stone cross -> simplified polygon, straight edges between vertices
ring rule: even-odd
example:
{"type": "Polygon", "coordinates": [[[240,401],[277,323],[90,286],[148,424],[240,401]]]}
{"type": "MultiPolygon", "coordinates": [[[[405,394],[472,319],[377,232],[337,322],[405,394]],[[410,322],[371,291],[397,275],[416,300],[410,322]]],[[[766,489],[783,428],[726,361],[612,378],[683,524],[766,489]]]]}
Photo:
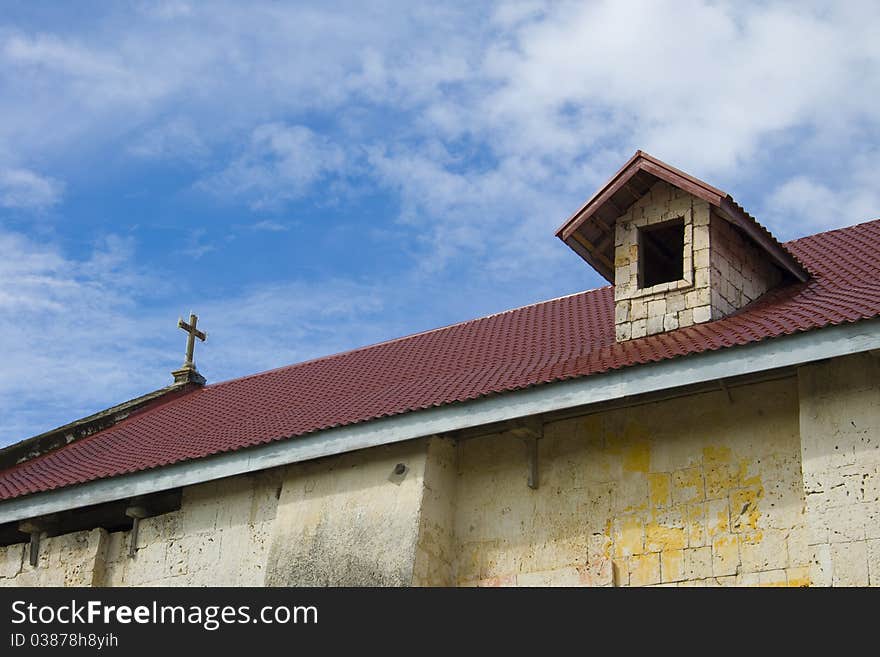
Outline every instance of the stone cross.
{"type": "Polygon", "coordinates": [[[189,323],[185,322],[181,317],[178,321],[178,327],[188,333],[188,337],[184,367],[194,367],[193,359],[195,340],[197,338],[202,341],[206,340],[206,333],[198,330],[197,325],[198,318],[195,314],[191,313],[189,319],[189,323]]]}

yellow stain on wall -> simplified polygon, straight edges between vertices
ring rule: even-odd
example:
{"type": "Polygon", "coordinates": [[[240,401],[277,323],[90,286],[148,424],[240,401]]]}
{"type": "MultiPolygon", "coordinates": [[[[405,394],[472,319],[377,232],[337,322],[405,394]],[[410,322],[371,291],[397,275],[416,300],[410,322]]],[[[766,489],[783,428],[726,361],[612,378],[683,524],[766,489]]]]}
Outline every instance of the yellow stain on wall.
{"type": "Polygon", "coordinates": [[[809,565],[804,567],[792,568],[787,570],[787,583],[789,587],[807,587],[811,586],[810,569],[809,565]]]}
{"type": "Polygon", "coordinates": [[[675,582],[684,579],[684,550],[672,550],[670,551],[661,552],[661,582],[675,582]]]}
{"type": "Polygon", "coordinates": [[[644,552],[644,526],[638,517],[626,517],[619,520],[618,527],[615,533],[614,540],[614,553],[616,557],[630,556],[644,552]]]}
{"type": "Polygon", "coordinates": [[[635,472],[648,473],[650,466],[650,454],[651,456],[650,444],[646,441],[639,441],[626,450],[624,455],[623,466],[624,470],[628,472],[635,472]]]}
{"type": "Polygon", "coordinates": [[[735,489],[730,492],[730,512],[733,530],[740,532],[747,530],[757,531],[760,514],[758,503],[763,496],[763,487],[753,487],[735,489]]]}
{"type": "Polygon", "coordinates": [[[647,551],[658,552],[683,549],[687,546],[687,538],[683,528],[665,526],[655,522],[651,522],[646,525],[645,547],[647,551]]]}
{"type": "MultiPolygon", "coordinates": [[[[764,537],[758,530],[761,514],[758,504],[764,493],[760,476],[747,477],[752,462],[747,458],[737,461],[731,448],[723,445],[702,447],[702,461],[696,465],[671,472],[650,472],[651,445],[643,428],[633,422],[607,440],[605,457],[611,462],[615,460],[630,477],[645,476],[648,496],[645,505],[630,508],[631,515],[606,522],[606,534],[609,538],[605,556],[614,555],[621,583],[635,585],[656,581],[658,561],[662,582],[679,582],[687,579],[682,555],[687,548],[703,548],[711,551],[714,576],[733,576],[740,566],[739,541],[758,544],[764,537]],[[747,532],[742,538],[730,532],[747,532]]],[[[809,584],[808,572],[805,577],[791,578],[795,585],[809,584]]]]}
{"type": "Polygon", "coordinates": [[[648,475],[650,502],[652,508],[657,509],[669,506],[671,503],[671,478],[669,474],[665,473],[652,473],[648,475]]]}
{"type": "Polygon", "coordinates": [[[708,446],[703,448],[703,462],[707,465],[711,465],[729,463],[732,459],[732,450],[726,446],[708,446]]]}

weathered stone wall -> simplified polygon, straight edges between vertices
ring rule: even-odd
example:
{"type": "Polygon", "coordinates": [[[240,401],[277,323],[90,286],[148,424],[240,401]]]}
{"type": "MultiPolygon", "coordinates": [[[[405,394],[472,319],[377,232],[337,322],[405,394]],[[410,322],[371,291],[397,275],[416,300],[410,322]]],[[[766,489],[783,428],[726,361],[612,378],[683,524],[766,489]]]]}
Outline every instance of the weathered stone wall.
{"type": "Polygon", "coordinates": [[[211,585],[234,586],[263,585],[270,534],[275,516],[282,471],[277,470],[255,475],[246,475],[184,488],[180,510],[140,521],[136,556],[131,559],[128,554],[131,532],[114,532],[109,535],[104,585],[113,586],[198,586],[211,585]]]}
{"type": "Polygon", "coordinates": [[[58,586],[99,586],[103,584],[108,540],[108,533],[102,529],[89,530],[41,539],[37,567],[31,567],[29,560],[29,545],[25,543],[0,547],[0,586],[31,586],[35,587],[58,586]]]}
{"type": "Polygon", "coordinates": [[[809,558],[804,527],[796,380],[788,379],[732,389],[732,401],[721,391],[547,424],[540,445],[540,488],[531,491],[526,485],[526,464],[523,443],[499,435],[460,444],[456,523],[459,557],[456,580],[459,585],[641,585],[801,585],[809,582],[809,558]]]}
{"type": "Polygon", "coordinates": [[[624,341],[722,318],[745,306],[781,281],[781,273],[760,250],[726,221],[711,210],[708,203],[662,181],[656,183],[617,220],[615,238],[615,323],[617,341],[624,341]],[[647,288],[639,288],[639,229],[679,218],[684,220],[683,279],[647,288]]]}
{"type": "Polygon", "coordinates": [[[817,585],[852,586],[880,586],[880,358],[865,354],[836,359],[803,367],[799,371],[800,405],[800,428],[802,439],[803,478],[806,497],[808,540],[812,554],[811,580],[817,585]]]}
{"type": "Polygon", "coordinates": [[[713,213],[710,221],[711,298],[713,319],[719,319],[732,313],[758,298],[765,292],[781,282],[782,275],[779,269],[769,262],[766,255],[748,240],[729,223],[713,213]]]}
{"type": "Polygon", "coordinates": [[[529,489],[526,443],[506,432],[457,442],[437,437],[387,446],[186,488],[178,511],[142,521],[135,558],[127,556],[131,533],[96,530],[42,539],[38,568],[29,567],[27,543],[0,548],[0,586],[62,585],[568,585],[575,586],[880,584],[880,363],[866,354],[803,367],[796,376],[731,388],[731,400],[722,390],[547,423],[539,443],[539,488],[529,489]]]}
{"type": "MultiPolygon", "coordinates": [[[[42,539],[36,569],[28,564],[28,544],[0,547],[0,586],[89,585],[129,586],[408,585],[412,583],[417,540],[422,551],[450,560],[449,537],[442,538],[442,508],[453,509],[438,487],[453,469],[454,449],[448,441],[431,439],[373,449],[185,488],[180,510],[140,521],[136,556],[128,557],[131,531],[108,533],[102,529],[42,539]],[[427,508],[420,541],[420,507],[427,508]],[[407,472],[395,476],[394,469],[401,462],[407,472]],[[425,473],[429,453],[435,461],[425,473]],[[424,482],[436,488],[432,495],[424,482]],[[428,525],[432,513],[437,521],[428,525]]],[[[420,568],[426,584],[448,583],[450,570],[445,568],[445,581],[434,564],[424,563],[420,568]]]]}

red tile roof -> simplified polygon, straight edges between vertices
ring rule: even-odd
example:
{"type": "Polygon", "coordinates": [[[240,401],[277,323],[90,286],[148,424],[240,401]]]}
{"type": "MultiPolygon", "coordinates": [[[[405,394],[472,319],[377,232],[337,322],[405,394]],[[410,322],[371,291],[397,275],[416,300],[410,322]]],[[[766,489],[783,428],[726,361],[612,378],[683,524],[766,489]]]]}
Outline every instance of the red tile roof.
{"type": "Polygon", "coordinates": [[[613,287],[604,287],[344,353],[212,385],[154,405],[105,430],[0,472],[0,500],[241,449],[326,429],[552,382],[761,340],[880,315],[880,220],[870,222],[793,241],[785,245],[812,273],[813,279],[773,291],[738,313],[721,320],[622,343],[614,342],[613,287]]]}

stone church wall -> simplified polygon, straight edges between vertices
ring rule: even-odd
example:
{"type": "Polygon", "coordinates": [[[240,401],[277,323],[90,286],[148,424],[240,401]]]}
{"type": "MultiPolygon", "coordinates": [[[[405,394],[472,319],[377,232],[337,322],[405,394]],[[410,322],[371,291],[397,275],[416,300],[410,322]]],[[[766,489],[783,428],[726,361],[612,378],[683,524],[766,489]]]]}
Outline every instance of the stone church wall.
{"type": "Polygon", "coordinates": [[[880,586],[880,429],[880,358],[865,354],[806,366],[799,370],[801,447],[808,525],[808,541],[812,555],[811,579],[815,585],[880,586]]]}
{"type": "Polygon", "coordinates": [[[529,489],[525,443],[508,432],[458,441],[437,437],[367,450],[187,488],[178,511],[142,521],[136,557],[128,557],[129,532],[87,531],[42,539],[38,568],[30,568],[26,543],[0,548],[0,585],[458,585],[679,586],[734,585],[880,585],[880,364],[868,354],[811,365],[786,378],[720,390],[547,423],[539,443],[539,488],[529,489]]]}

